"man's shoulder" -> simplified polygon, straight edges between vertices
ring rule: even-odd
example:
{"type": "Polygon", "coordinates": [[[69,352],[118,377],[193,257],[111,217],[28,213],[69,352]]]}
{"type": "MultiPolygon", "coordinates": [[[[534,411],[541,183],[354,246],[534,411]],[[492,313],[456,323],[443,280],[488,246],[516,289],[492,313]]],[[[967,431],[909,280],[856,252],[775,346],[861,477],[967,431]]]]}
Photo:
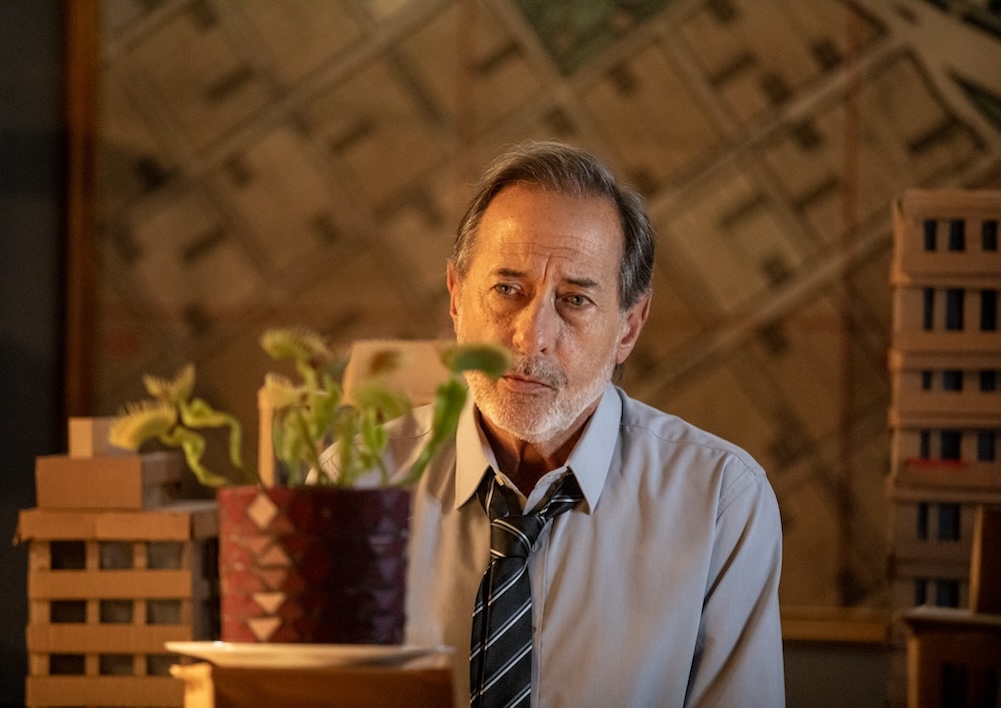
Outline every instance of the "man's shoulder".
{"type": "Polygon", "coordinates": [[[718,515],[738,498],[753,499],[753,504],[771,504],[774,495],[764,470],[751,454],[738,445],[676,416],[631,398],[620,391],[623,401],[620,434],[626,473],[640,474],[650,482],[646,488],[662,488],[666,494],[676,493],[679,487],[674,483],[683,477],[686,481],[684,488],[691,492],[711,494],[716,500],[718,515]]]}
{"type": "Polygon", "coordinates": [[[764,471],[751,454],[738,445],[679,417],[632,398],[619,388],[619,394],[622,400],[622,413],[620,427],[623,448],[638,449],[647,448],[660,459],[691,468],[698,468],[704,471],[717,470],[732,477],[764,478],[764,471]]]}

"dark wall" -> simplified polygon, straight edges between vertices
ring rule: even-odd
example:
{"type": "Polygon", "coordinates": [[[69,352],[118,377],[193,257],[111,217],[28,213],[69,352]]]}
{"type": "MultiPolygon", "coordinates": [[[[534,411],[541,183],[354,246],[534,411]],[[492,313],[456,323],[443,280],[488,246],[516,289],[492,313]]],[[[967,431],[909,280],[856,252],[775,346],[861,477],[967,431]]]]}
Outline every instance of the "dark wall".
{"type": "Polygon", "coordinates": [[[25,650],[27,549],[12,544],[19,509],[34,506],[33,467],[36,455],[59,452],[64,446],[61,361],[62,311],[62,260],[64,227],[63,6],[59,0],[0,0],[0,573],[0,706],[23,706],[27,659],[25,650]]]}

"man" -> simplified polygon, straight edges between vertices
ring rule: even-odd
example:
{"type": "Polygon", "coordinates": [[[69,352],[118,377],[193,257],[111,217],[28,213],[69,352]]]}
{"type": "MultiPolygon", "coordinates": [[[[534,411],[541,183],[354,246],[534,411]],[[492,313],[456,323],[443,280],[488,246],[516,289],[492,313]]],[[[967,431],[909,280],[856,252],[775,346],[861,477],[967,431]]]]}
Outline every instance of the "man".
{"type": "MultiPolygon", "coordinates": [[[[471,396],[462,416],[453,450],[442,453],[415,489],[408,583],[408,643],[453,645],[463,663],[471,648],[470,693],[459,671],[457,693],[474,705],[593,706],[781,706],[785,700],[777,593],[781,560],[781,530],[776,500],[761,468],[742,449],[631,399],[611,382],[613,372],[626,361],[644,325],[650,305],[654,238],[640,198],[618,185],[605,167],[587,154],[560,143],[532,143],[514,150],[489,167],[461,224],[447,272],[451,314],[459,342],[496,342],[510,349],[515,365],[496,382],[479,373],[467,375],[471,396]],[[529,618],[517,656],[490,658],[521,619],[504,620],[501,630],[485,628],[495,588],[486,589],[492,572],[490,507],[504,496],[510,518],[543,507],[554,494],[562,513],[538,518],[539,535],[528,543],[526,602],[518,606],[529,618]]],[[[392,441],[396,456],[407,457],[415,439],[404,435],[392,441]]]]}

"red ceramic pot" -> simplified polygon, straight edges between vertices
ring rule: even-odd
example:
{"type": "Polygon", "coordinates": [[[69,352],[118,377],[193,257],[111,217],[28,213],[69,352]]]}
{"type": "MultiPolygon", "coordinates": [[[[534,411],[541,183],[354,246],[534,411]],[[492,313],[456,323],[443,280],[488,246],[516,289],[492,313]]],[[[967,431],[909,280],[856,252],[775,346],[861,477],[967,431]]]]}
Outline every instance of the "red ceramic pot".
{"type": "Polygon", "coordinates": [[[346,489],[311,486],[296,488],[247,486],[218,489],[222,640],[237,642],[279,642],[397,644],[403,640],[406,558],[410,492],[399,489],[346,489]]]}

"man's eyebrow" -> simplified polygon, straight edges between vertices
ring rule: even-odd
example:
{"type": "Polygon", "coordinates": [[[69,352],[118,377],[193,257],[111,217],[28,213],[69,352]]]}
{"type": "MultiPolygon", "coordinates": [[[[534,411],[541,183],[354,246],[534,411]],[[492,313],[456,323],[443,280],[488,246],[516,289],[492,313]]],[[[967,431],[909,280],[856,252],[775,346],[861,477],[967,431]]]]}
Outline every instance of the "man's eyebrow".
{"type": "MultiPolygon", "coordinates": [[[[563,282],[567,284],[575,286],[582,289],[592,290],[596,290],[600,289],[600,284],[594,279],[587,277],[566,277],[563,282]]],[[[517,279],[525,276],[525,271],[507,267],[499,267],[493,271],[495,275],[500,277],[517,279]]]]}
{"type": "Polygon", "coordinates": [[[524,271],[517,270],[512,268],[504,267],[500,267],[493,271],[494,275],[509,278],[520,278],[525,275],[524,271]]]}
{"type": "Polygon", "coordinates": [[[565,282],[583,289],[594,290],[600,289],[599,283],[595,280],[590,278],[582,277],[580,278],[566,278],[565,282]]]}

